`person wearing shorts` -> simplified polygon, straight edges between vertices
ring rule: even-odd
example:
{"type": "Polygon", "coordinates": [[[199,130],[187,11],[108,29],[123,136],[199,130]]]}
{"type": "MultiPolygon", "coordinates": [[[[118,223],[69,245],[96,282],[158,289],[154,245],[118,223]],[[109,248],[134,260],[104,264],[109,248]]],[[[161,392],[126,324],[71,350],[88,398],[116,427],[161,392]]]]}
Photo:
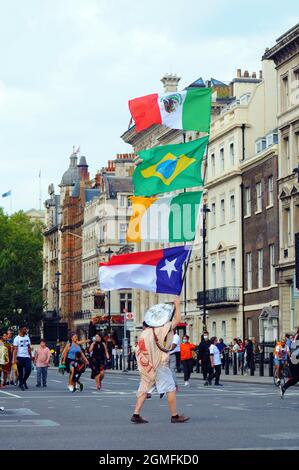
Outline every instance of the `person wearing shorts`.
{"type": "Polygon", "coordinates": [[[155,384],[155,386],[159,394],[166,394],[171,415],[171,423],[181,423],[186,422],[189,418],[183,415],[177,414],[176,397],[176,387],[171,370],[169,366],[169,353],[171,349],[173,336],[173,331],[181,320],[180,309],[180,301],[178,297],[175,300],[175,313],[173,319],[158,327],[153,327],[146,325],[139,338],[136,354],[138,369],[140,373],[141,379],[137,395],[137,399],[133,416],[131,418],[131,422],[138,424],[147,423],[149,422],[140,416],[140,412],[149,392],[150,392],[155,384]]]}
{"type": "Polygon", "coordinates": [[[278,340],[274,349],[274,362],[275,372],[277,379],[277,383],[280,384],[281,374],[281,373],[283,366],[287,364],[288,358],[289,349],[286,345],[284,337],[280,342],[278,340]]]}

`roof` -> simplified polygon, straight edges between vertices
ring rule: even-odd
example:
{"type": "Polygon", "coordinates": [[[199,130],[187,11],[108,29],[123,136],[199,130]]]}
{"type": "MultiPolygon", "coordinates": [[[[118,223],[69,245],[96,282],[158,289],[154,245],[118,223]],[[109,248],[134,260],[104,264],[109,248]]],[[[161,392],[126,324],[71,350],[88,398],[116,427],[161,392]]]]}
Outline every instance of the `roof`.
{"type": "Polygon", "coordinates": [[[101,192],[100,189],[85,189],[85,197],[86,203],[91,201],[95,198],[100,196],[101,192]]]}
{"type": "Polygon", "coordinates": [[[117,197],[117,193],[122,192],[133,193],[133,185],[132,178],[130,177],[120,177],[104,175],[105,188],[109,196],[109,198],[115,198],[117,197]]]}
{"type": "Polygon", "coordinates": [[[271,48],[267,48],[264,54],[263,59],[273,59],[276,63],[280,58],[284,61],[283,54],[283,49],[289,49],[290,54],[293,55],[296,51],[296,47],[291,47],[296,45],[298,51],[299,41],[299,23],[298,23],[282,35],[276,40],[276,44],[271,48]]]}
{"type": "Polygon", "coordinates": [[[77,165],[77,155],[78,154],[74,153],[70,156],[70,163],[69,167],[65,172],[62,177],[61,181],[60,186],[73,186],[75,183],[80,177],[79,173],[79,169],[77,165]]]}

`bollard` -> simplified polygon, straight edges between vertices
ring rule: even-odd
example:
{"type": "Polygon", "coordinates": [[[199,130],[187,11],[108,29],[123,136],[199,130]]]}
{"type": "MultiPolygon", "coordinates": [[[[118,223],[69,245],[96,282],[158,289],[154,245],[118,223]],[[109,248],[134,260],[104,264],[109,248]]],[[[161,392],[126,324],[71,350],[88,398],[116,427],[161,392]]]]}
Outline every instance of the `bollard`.
{"type": "Polygon", "coordinates": [[[255,366],[254,357],[253,357],[250,362],[250,376],[254,376],[255,366]]]}
{"type": "Polygon", "coordinates": [[[119,358],[117,354],[116,359],[116,365],[115,369],[118,370],[118,366],[119,358]]]}
{"type": "Polygon", "coordinates": [[[264,376],[264,346],[263,344],[262,349],[260,353],[260,363],[259,372],[259,376],[264,376]]]}
{"type": "Polygon", "coordinates": [[[237,354],[235,351],[233,354],[233,375],[237,375],[237,354]]]}
{"type": "Polygon", "coordinates": [[[131,366],[132,356],[131,354],[128,355],[127,370],[129,371],[131,370],[131,366]]]}
{"type": "Polygon", "coordinates": [[[229,352],[227,349],[224,353],[225,370],[225,375],[229,375],[229,352]]]}
{"type": "Polygon", "coordinates": [[[113,354],[112,356],[111,365],[113,371],[115,368],[115,360],[113,354]]]}
{"type": "Polygon", "coordinates": [[[272,351],[269,355],[269,377],[273,377],[273,353],[272,351]]]}
{"type": "Polygon", "coordinates": [[[120,370],[122,370],[122,361],[123,363],[122,359],[123,359],[121,354],[120,359],[120,370]]]}

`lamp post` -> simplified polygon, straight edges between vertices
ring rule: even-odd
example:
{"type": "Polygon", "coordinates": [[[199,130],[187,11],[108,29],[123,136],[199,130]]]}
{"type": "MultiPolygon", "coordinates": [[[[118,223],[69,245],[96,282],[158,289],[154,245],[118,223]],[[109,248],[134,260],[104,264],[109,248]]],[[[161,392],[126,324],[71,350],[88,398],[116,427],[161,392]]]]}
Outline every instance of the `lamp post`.
{"type": "Polygon", "coordinates": [[[60,318],[59,313],[59,279],[61,275],[61,274],[58,270],[55,274],[56,280],[56,307],[57,325],[57,342],[59,342],[59,322],[60,318]]]}
{"type": "MultiPolygon", "coordinates": [[[[108,294],[108,330],[110,333],[111,327],[111,300],[110,291],[109,289],[107,296],[108,294]]],[[[114,253],[109,246],[109,249],[104,252],[108,255],[108,261],[110,261],[111,255],[114,253]]]]}
{"type": "Polygon", "coordinates": [[[206,200],[204,198],[203,205],[203,236],[203,288],[203,331],[207,330],[206,329],[206,221],[207,213],[211,211],[210,210],[207,206],[206,204],[206,200]]]}

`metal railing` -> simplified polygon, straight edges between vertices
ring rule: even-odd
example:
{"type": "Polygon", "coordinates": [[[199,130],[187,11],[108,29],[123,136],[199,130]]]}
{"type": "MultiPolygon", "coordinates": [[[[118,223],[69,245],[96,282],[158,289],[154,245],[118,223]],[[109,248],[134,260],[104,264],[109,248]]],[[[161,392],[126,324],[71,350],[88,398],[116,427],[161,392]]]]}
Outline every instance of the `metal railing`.
{"type": "MultiPolygon", "coordinates": [[[[238,303],[240,299],[240,287],[224,287],[222,288],[212,289],[206,291],[206,305],[218,304],[229,303],[238,303]]],[[[205,292],[201,291],[197,293],[197,305],[202,307],[204,298],[204,293],[205,292]]]]}

